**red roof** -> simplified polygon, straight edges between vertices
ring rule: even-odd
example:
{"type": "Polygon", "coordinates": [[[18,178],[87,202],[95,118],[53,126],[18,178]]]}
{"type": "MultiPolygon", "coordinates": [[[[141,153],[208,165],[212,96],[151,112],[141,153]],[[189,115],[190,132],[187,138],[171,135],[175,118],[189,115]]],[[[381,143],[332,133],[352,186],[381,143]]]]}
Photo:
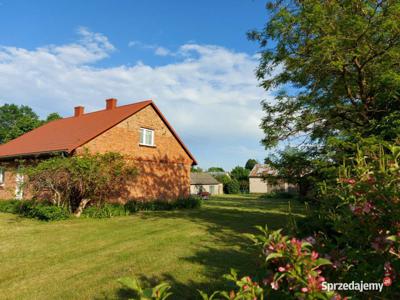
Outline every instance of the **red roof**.
{"type": "Polygon", "coordinates": [[[256,164],[250,172],[249,175],[249,177],[263,177],[267,175],[277,175],[277,171],[271,168],[269,165],[265,164],[256,164]]]}
{"type": "Polygon", "coordinates": [[[152,101],[148,100],[118,107],[108,110],[106,109],[90,113],[87,113],[77,117],[70,117],[52,121],[0,146],[0,158],[37,155],[46,153],[59,152],[65,152],[69,153],[131,116],[138,112],[149,105],[152,106],[171,131],[183,148],[193,161],[194,165],[198,163],[179,137],[175,131],[152,101]]]}

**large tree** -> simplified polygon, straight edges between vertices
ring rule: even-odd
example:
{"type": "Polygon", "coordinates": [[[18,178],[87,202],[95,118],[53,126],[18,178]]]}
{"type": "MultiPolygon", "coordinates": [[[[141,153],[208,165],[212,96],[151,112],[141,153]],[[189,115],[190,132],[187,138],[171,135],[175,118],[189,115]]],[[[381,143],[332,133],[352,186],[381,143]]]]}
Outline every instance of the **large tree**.
{"type": "Polygon", "coordinates": [[[264,29],[248,33],[251,39],[258,41],[261,47],[261,59],[257,74],[265,89],[279,89],[274,103],[263,101],[263,108],[266,114],[261,124],[266,134],[263,144],[268,147],[274,146],[280,141],[303,133],[315,141],[324,142],[330,136],[355,132],[364,137],[373,134],[380,134],[381,128],[386,127],[385,138],[393,139],[400,133],[399,129],[389,131],[387,125],[400,116],[400,2],[396,0],[383,1],[347,0],[320,1],[316,0],[297,1],[293,0],[278,0],[267,5],[268,19],[264,29]]]}
{"type": "Polygon", "coordinates": [[[54,113],[49,114],[45,120],[40,120],[37,114],[28,106],[23,105],[19,106],[14,104],[5,104],[0,107],[0,144],[4,143],[36,128],[40,126],[45,123],[61,118],[60,114],[54,113]]]}
{"type": "Polygon", "coordinates": [[[256,159],[248,159],[245,165],[245,168],[251,171],[258,162],[256,159]]]}

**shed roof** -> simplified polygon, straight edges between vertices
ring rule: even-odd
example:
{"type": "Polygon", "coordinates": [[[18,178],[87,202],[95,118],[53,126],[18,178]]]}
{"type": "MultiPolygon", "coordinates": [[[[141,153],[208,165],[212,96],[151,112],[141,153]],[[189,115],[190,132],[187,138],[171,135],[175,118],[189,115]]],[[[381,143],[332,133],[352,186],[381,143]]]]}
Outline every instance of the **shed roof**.
{"type": "Polygon", "coordinates": [[[200,173],[192,172],[190,175],[191,185],[215,185],[220,183],[214,178],[214,177],[207,173],[200,173]]]}
{"type": "Polygon", "coordinates": [[[262,177],[266,175],[275,175],[277,174],[276,170],[272,169],[269,165],[265,164],[256,164],[251,171],[249,175],[249,177],[262,177]]]}

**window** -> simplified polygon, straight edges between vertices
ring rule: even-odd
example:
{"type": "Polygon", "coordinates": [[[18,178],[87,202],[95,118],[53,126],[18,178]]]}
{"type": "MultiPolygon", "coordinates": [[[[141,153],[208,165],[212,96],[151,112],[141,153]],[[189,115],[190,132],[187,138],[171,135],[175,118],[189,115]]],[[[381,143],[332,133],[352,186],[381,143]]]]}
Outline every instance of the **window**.
{"type": "Polygon", "coordinates": [[[0,168],[0,185],[4,185],[5,176],[4,169],[2,168],[0,168]]]}
{"type": "Polygon", "coordinates": [[[155,146],[154,143],[154,130],[143,128],[141,128],[140,131],[140,144],[142,145],[151,146],[155,146]]]}

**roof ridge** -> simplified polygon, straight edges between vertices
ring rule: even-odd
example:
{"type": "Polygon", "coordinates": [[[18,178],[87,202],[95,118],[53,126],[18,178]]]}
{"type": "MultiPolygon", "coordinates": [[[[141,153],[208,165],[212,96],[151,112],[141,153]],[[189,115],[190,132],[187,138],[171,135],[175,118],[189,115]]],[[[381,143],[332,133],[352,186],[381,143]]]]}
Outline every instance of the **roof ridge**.
{"type": "MultiPolygon", "coordinates": [[[[146,100],[133,103],[122,105],[116,107],[110,110],[116,110],[121,108],[125,108],[129,106],[132,106],[147,103],[152,103],[154,102],[151,99],[147,100],[146,100]]],[[[85,113],[78,117],[83,117],[89,115],[90,115],[101,112],[107,111],[107,109],[100,109],[102,110],[98,110],[90,112],[85,113]]],[[[71,116],[67,117],[61,119],[66,119],[75,118],[75,116],[71,116]]],[[[58,120],[60,120],[59,118],[58,120]]]]}

